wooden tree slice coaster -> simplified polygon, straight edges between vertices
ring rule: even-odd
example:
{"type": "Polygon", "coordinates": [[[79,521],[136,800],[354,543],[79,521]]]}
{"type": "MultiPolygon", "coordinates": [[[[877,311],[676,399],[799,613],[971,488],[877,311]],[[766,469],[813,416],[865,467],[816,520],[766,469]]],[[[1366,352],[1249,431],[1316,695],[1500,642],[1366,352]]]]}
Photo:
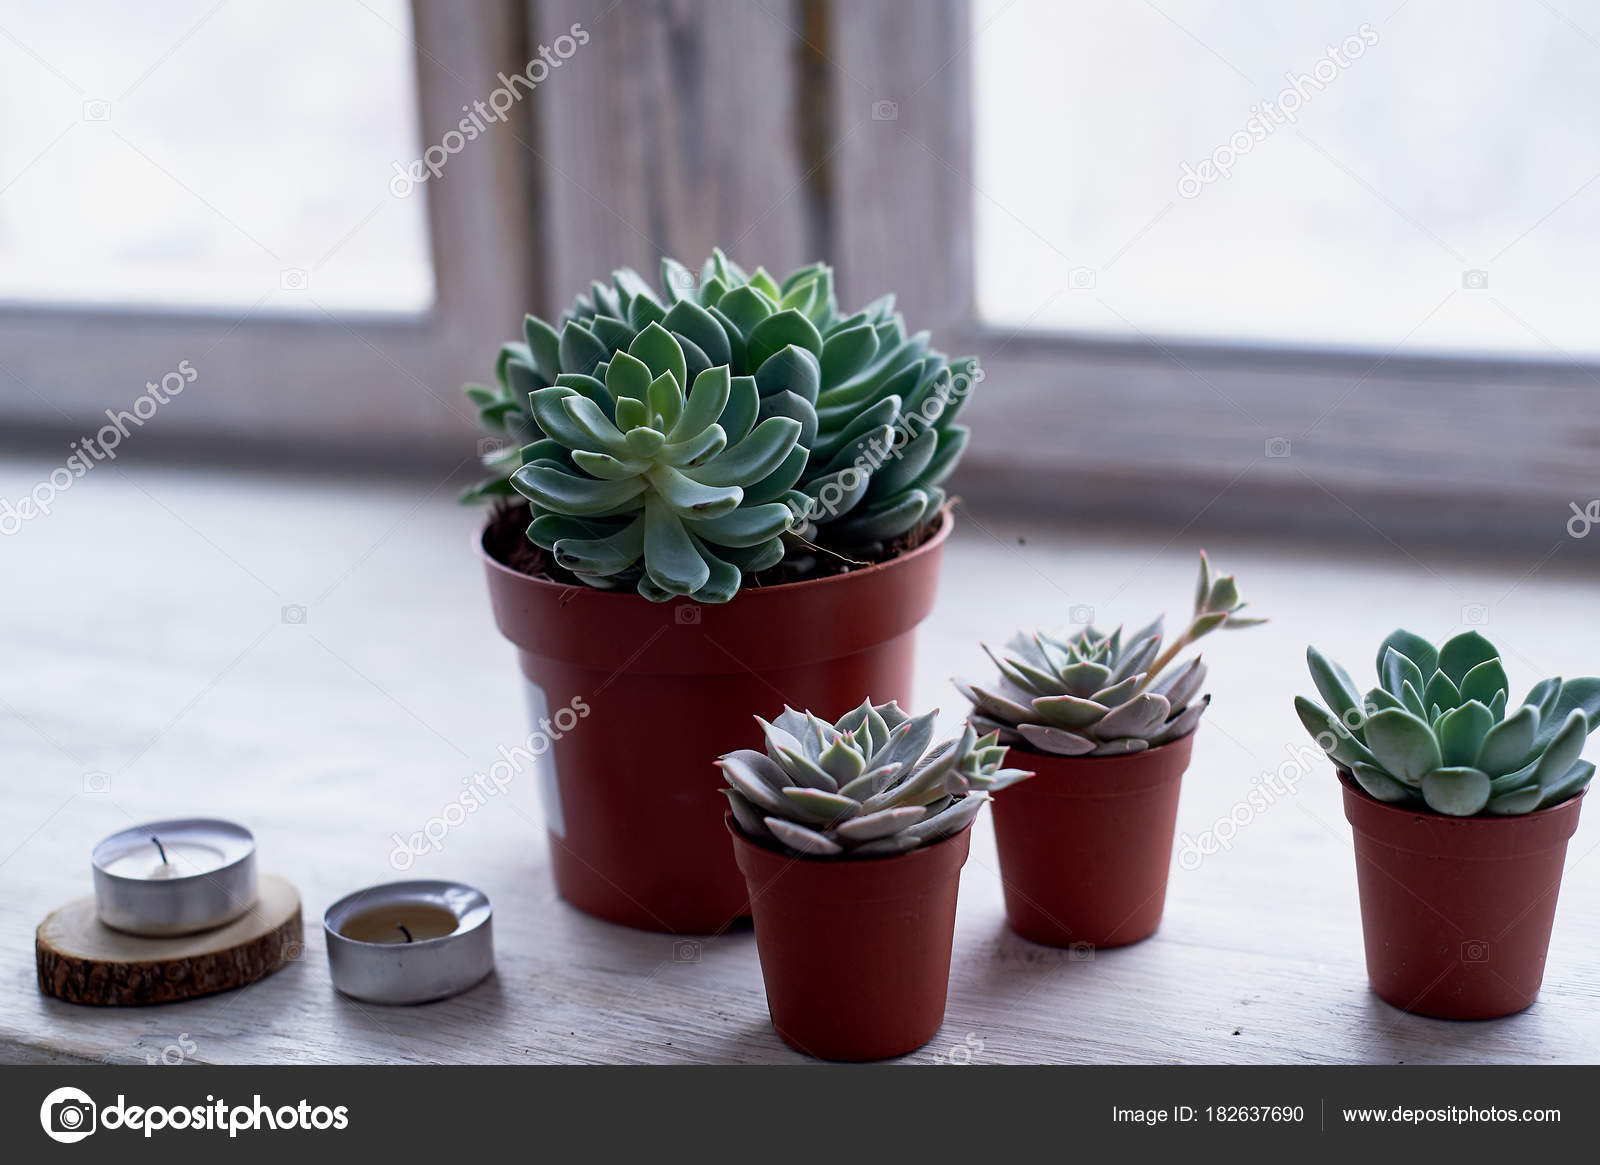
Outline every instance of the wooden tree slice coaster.
{"type": "Polygon", "coordinates": [[[43,993],[73,1003],[116,1006],[173,1002],[237,988],[257,981],[299,957],[304,947],[299,892],[285,879],[262,874],[257,905],[240,918],[212,931],[177,937],[141,937],[113,930],[99,921],[93,896],[74,901],[49,914],[35,932],[38,986],[43,993]]]}

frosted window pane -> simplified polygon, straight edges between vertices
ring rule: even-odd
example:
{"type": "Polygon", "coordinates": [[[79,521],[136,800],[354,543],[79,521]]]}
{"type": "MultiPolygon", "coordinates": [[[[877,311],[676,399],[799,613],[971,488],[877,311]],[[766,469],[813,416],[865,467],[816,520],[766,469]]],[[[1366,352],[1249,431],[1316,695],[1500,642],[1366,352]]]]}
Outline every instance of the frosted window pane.
{"type": "Polygon", "coordinates": [[[335,310],[415,313],[434,300],[423,190],[398,199],[387,190],[394,163],[420,155],[410,11],[405,0],[129,4],[118,0],[11,0],[0,17],[0,300],[52,304],[234,309],[259,304],[259,313],[335,310]]]}
{"type": "Polygon", "coordinates": [[[1600,254],[1600,4],[1391,0],[1375,10],[1330,0],[1268,5],[1181,0],[1114,4],[1041,0],[976,0],[975,12],[977,274],[980,311],[991,323],[1123,336],[1184,337],[1407,352],[1493,352],[1554,358],[1600,354],[1595,284],[1600,254]],[[1237,133],[1247,135],[1226,176],[1196,169],[1237,133]],[[1288,74],[1311,76],[1302,97],[1278,103],[1288,74]],[[1184,163],[1196,170],[1180,192],[1184,163]]]}

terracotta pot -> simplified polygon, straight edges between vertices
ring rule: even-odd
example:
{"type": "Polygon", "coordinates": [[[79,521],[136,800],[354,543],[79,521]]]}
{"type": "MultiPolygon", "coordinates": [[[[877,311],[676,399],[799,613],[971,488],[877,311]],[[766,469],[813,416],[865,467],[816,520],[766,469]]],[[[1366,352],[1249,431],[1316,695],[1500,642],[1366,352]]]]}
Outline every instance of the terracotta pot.
{"type": "Polygon", "coordinates": [[[772,1022],[780,1037],[793,1048],[821,1059],[845,1061],[879,1060],[907,1054],[928,1043],[940,1029],[945,1011],[960,872],[968,857],[971,827],[946,840],[893,857],[837,860],[798,857],[746,839],[727,813],[724,817],[739,867],[748,885],[758,949],[772,1022]]]}
{"type": "Polygon", "coordinates": [[[727,750],[763,744],[752,714],[775,714],[785,703],[833,719],[868,698],[910,703],[915,629],[933,606],[943,545],[952,524],[948,512],[935,536],[907,554],[845,575],[768,587],[746,587],[727,605],[655,604],[637,595],[566,586],[511,571],[482,550],[494,614],[501,632],[517,646],[533,722],[548,718],[557,732],[540,777],[557,891],[577,908],[612,922],[670,933],[713,933],[749,911],[744,883],[720,830],[725,802],[712,761],[727,750]]]}
{"type": "Polygon", "coordinates": [[[1345,815],[1352,825],[1368,974],[1373,990],[1384,1000],[1406,1011],[1446,1019],[1487,1019],[1522,1011],[1535,1001],[1540,988],[1569,838],[1577,827],[1583,793],[1557,806],[1521,816],[1458,818],[1382,803],[1368,795],[1343,771],[1345,815]]]}
{"type": "Polygon", "coordinates": [[[1008,921],[1015,932],[1034,942],[1057,947],[1116,947],[1145,939],[1158,928],[1163,912],[1181,782],[1190,760],[1194,733],[1160,747],[1125,756],[1092,758],[1055,756],[1013,746],[1007,764],[1035,771],[1036,776],[1011,787],[992,802],[1008,921]]]}

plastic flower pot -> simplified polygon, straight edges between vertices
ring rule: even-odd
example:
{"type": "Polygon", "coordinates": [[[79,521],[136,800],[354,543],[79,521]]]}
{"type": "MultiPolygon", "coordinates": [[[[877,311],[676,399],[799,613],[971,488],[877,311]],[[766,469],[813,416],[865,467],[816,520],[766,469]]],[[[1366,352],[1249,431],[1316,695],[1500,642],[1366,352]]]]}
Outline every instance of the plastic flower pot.
{"type": "Polygon", "coordinates": [[[1518,1012],[1535,1003],[1541,984],[1569,837],[1575,832],[1584,793],[1554,807],[1519,816],[1453,817],[1377,801],[1360,788],[1349,774],[1342,772],[1345,813],[1352,826],[1368,975],[1375,994],[1404,1011],[1446,1019],[1490,1019],[1518,1012]]]}
{"type": "Polygon", "coordinates": [[[786,703],[832,718],[870,698],[910,702],[915,631],[934,604],[942,548],[953,522],[947,512],[935,534],[913,550],[884,562],[831,577],[766,587],[747,586],[727,605],[655,604],[637,595],[555,583],[511,570],[482,550],[496,625],[517,648],[533,721],[550,720],[560,734],[542,760],[540,779],[556,889],[569,903],[599,918],[644,929],[687,934],[713,933],[749,911],[744,881],[720,829],[726,804],[710,764],[722,747],[761,747],[761,735],[751,713],[786,703]],[[581,719],[553,717],[581,704],[581,719]]]}
{"type": "Polygon", "coordinates": [[[950,838],[888,858],[822,859],[796,856],[747,839],[728,813],[724,818],[750,897],[759,956],[773,1025],[780,1037],[798,1051],[826,1060],[863,1061],[899,1057],[925,1045],[938,1033],[945,1012],[960,872],[969,853],[971,825],[950,838]]]}
{"type": "Polygon", "coordinates": [[[1010,787],[992,803],[1008,922],[1014,932],[1034,942],[1057,947],[1116,947],[1143,940],[1158,928],[1163,912],[1182,776],[1190,763],[1194,732],[1165,745],[1130,755],[1092,758],[1055,756],[1013,746],[1007,763],[1035,771],[1035,777],[1010,787]]]}

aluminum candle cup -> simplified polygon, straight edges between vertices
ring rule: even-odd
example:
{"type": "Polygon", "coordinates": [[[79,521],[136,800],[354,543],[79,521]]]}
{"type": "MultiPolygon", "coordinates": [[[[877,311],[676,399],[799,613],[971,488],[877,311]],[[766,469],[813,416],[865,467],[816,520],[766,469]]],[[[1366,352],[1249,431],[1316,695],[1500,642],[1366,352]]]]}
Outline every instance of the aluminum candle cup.
{"type": "Polygon", "coordinates": [[[91,852],[98,918],[113,929],[141,936],[175,936],[215,929],[241,916],[254,906],[258,895],[254,837],[249,830],[232,822],[210,819],[176,819],[138,825],[105,838],[91,852]]]}
{"type": "Polygon", "coordinates": [[[423,880],[378,885],[347,896],[326,909],[323,922],[331,975],[336,989],[352,998],[380,1004],[415,1004],[450,997],[478,983],[493,970],[492,913],[489,900],[479,890],[457,883],[423,880]]]}

